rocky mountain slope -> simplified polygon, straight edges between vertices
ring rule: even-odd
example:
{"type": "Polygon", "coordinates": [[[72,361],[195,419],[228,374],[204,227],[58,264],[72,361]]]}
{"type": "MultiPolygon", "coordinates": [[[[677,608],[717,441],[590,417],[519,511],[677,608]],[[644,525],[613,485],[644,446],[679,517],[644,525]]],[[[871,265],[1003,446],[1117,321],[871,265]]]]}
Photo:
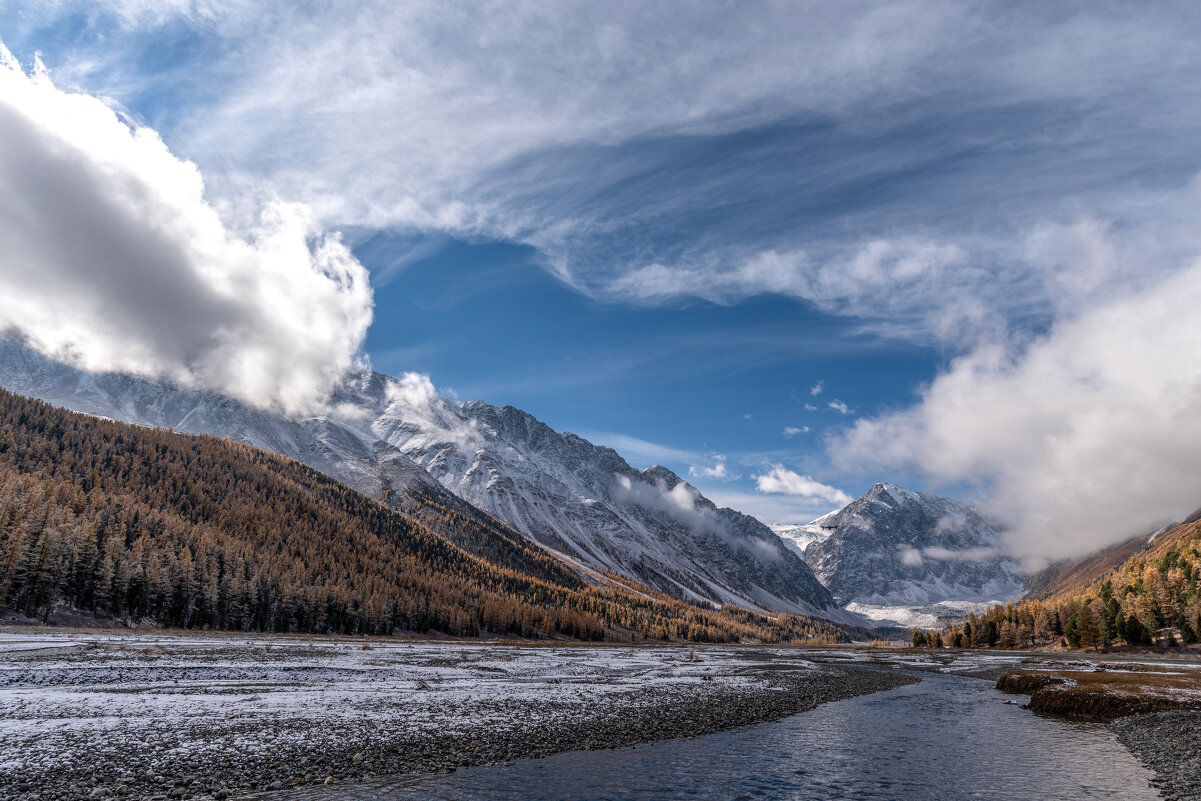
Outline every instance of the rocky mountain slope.
{"type": "Polygon", "coordinates": [[[470,554],[408,516],[385,507],[293,459],[214,437],[190,436],[74,413],[0,389],[0,619],[157,625],[191,628],[383,635],[402,632],[626,640],[640,638],[727,642],[827,640],[846,636],[829,621],[737,609],[707,610],[625,580],[592,585],[524,537],[510,545],[527,551],[505,567],[470,554]]]}
{"type": "Polygon", "coordinates": [[[1106,574],[1119,568],[1136,555],[1160,541],[1162,535],[1176,530],[1180,526],[1201,520],[1201,511],[1197,511],[1181,523],[1172,522],[1124,541],[1074,559],[1068,559],[1055,562],[1027,577],[1023,584],[1022,599],[1043,600],[1081,590],[1090,586],[1106,574]]]}
{"type": "Polygon", "coordinates": [[[986,602],[1010,599],[1020,591],[1023,575],[1018,565],[1002,556],[998,526],[967,504],[925,493],[915,493],[890,484],[877,484],[855,502],[789,536],[795,541],[806,541],[805,558],[819,580],[829,589],[837,601],[849,609],[879,620],[908,626],[918,619],[952,617],[986,602]]]}
{"type": "Polygon", "coordinates": [[[584,572],[608,571],[629,577],[677,597],[858,622],[839,608],[802,559],[759,521],[712,503],[666,468],[634,469],[614,451],[554,430],[519,409],[442,399],[422,377],[393,378],[366,371],[352,376],[335,399],[336,413],[294,420],[213,393],[183,389],[168,383],[115,374],[89,374],[47,359],[14,342],[0,342],[0,386],[67,408],[129,422],[233,439],[295,458],[359,491],[403,509],[428,499],[470,515],[481,509],[572,562],[584,572]]]}

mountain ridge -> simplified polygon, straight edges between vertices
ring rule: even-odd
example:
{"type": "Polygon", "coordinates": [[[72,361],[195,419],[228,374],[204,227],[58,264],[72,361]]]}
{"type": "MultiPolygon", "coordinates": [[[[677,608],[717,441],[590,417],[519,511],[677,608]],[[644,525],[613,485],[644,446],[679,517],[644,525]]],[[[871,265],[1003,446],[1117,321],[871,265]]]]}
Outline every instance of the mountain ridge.
{"type": "Polygon", "coordinates": [[[480,510],[551,550],[688,600],[826,617],[856,624],[862,620],[840,609],[806,564],[762,523],[736,511],[719,508],[665,467],[634,469],[613,449],[593,444],[570,432],[561,434],[520,409],[474,401],[454,401],[437,396],[427,379],[411,375],[398,379],[367,371],[352,375],[331,399],[339,413],[296,420],[249,406],[214,393],[180,388],[166,382],[115,374],[90,374],[42,356],[16,342],[0,342],[0,386],[75,410],[119,420],[232,439],[295,458],[359,491],[402,509],[427,498],[470,515],[480,510]]]}
{"type": "Polygon", "coordinates": [[[414,520],[291,458],[223,439],[128,424],[71,412],[0,389],[0,611],[13,610],[47,622],[59,609],[127,620],[127,624],[242,630],[386,635],[399,632],[627,640],[637,638],[727,641],[842,637],[834,624],[784,615],[759,615],[739,609],[709,610],[619,581],[592,587],[523,538],[507,544],[519,551],[513,565],[499,565],[467,552],[414,520]]]}

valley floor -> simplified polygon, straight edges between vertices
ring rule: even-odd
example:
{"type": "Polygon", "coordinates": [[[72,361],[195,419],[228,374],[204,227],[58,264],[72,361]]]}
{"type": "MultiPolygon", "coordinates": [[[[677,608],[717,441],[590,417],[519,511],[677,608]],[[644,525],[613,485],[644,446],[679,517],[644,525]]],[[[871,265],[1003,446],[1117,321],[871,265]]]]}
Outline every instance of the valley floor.
{"type": "Polygon", "coordinates": [[[781,718],[823,703],[913,682],[907,676],[854,669],[861,658],[849,651],[826,655],[846,665],[827,664],[800,650],[726,647],[541,647],[527,644],[216,635],[111,634],[16,630],[0,634],[0,797],[34,799],[97,797],[225,798],[316,783],[338,784],[380,775],[440,771],[580,749],[608,748],[683,736],[693,736],[781,718]]]}
{"type": "MultiPolygon", "coordinates": [[[[823,703],[912,683],[921,672],[996,680],[1001,675],[1061,675],[1071,680],[1064,689],[1134,678],[1162,695],[1164,680],[1193,682],[1197,668],[1193,660],[1021,653],[847,648],[815,649],[655,645],[636,647],[464,641],[299,637],[260,635],[80,632],[16,628],[0,634],[0,798],[39,801],[88,797],[173,798],[234,798],[316,784],[350,788],[375,777],[437,772],[585,749],[603,749],[710,733],[787,717],[823,703]]],[[[1201,712],[1171,711],[1125,718],[1110,725],[1119,738],[1155,775],[1166,798],[1196,799],[1201,781],[1201,712]]],[[[1169,692],[1177,701],[1192,701],[1191,684],[1169,692]]]]}

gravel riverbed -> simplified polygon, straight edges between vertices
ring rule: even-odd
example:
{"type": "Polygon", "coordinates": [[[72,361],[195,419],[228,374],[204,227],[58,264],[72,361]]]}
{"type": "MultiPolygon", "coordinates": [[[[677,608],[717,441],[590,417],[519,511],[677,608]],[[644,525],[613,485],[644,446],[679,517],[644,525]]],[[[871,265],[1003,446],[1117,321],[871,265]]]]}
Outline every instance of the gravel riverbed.
{"type": "Polygon", "coordinates": [[[1201,801],[1201,711],[1172,710],[1157,713],[1121,718],[1110,723],[1109,727],[1140,762],[1156,774],[1156,785],[1165,799],[1172,801],[1201,801]]]}
{"type": "Polygon", "coordinates": [[[316,783],[352,782],[374,776],[443,771],[574,750],[619,747],[669,738],[693,736],[782,718],[827,702],[915,682],[907,675],[820,663],[793,649],[656,647],[530,647],[501,642],[481,644],[256,637],[0,634],[0,798],[44,801],[88,797],[171,798],[233,798],[316,783]]]}

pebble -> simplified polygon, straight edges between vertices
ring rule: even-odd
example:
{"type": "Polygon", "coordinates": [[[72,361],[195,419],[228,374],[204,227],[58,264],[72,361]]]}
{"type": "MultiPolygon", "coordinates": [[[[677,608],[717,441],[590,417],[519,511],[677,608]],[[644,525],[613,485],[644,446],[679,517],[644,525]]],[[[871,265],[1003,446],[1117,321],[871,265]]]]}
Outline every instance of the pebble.
{"type": "Polygon", "coordinates": [[[1201,801],[1201,759],[1196,756],[1201,747],[1201,711],[1185,710],[1173,710],[1121,718],[1108,724],[1117,737],[1156,777],[1155,784],[1165,799],[1172,801],[1201,801]]]}
{"type": "MultiPolygon", "coordinates": [[[[888,689],[917,680],[907,676],[855,668],[830,667],[819,672],[774,669],[754,672],[753,680],[741,685],[695,684],[677,693],[659,694],[649,690],[621,694],[560,716],[541,708],[536,716],[528,706],[501,700],[490,702],[498,713],[508,713],[515,728],[480,725],[457,732],[400,735],[366,742],[360,737],[340,747],[318,739],[308,745],[271,746],[272,756],[266,759],[190,760],[176,752],[166,762],[145,753],[135,753],[142,770],[131,774],[112,761],[80,761],[30,777],[47,798],[66,799],[110,797],[120,788],[128,790],[125,798],[189,799],[195,791],[200,799],[210,797],[203,788],[219,788],[210,796],[221,801],[265,789],[280,790],[323,777],[324,784],[379,775],[450,771],[460,767],[501,763],[582,749],[608,749],[679,737],[690,737],[784,718],[826,702],[888,689]]],[[[215,723],[204,735],[218,741],[230,735],[227,723],[215,723]]],[[[7,798],[16,777],[0,772],[0,798],[7,798]]],[[[256,732],[243,732],[271,742],[274,738],[269,722],[256,732]]],[[[124,754],[120,764],[133,765],[134,753],[124,754]]],[[[182,743],[160,744],[165,752],[182,743]]]]}

